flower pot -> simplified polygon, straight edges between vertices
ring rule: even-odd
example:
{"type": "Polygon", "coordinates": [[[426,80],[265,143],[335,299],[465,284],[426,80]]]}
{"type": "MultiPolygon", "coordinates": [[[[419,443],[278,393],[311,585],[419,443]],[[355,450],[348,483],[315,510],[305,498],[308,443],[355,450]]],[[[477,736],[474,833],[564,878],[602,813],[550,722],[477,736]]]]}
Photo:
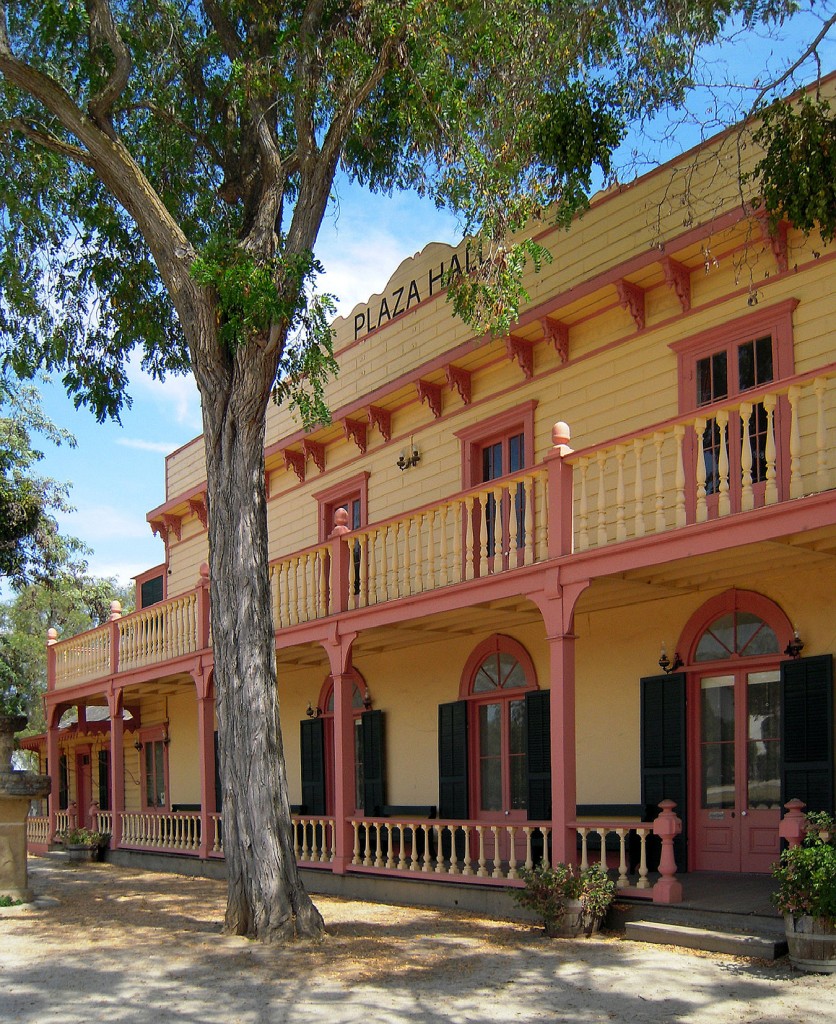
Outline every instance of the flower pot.
{"type": "Polygon", "coordinates": [[[601,922],[599,918],[594,918],[583,913],[580,901],[567,899],[564,912],[561,917],[553,921],[544,921],[544,928],[548,937],[572,937],[587,936],[599,931],[601,922]]]}
{"type": "Polygon", "coordinates": [[[71,863],[93,862],[99,860],[99,849],[98,845],[82,844],[84,845],[69,845],[65,846],[68,858],[71,863]]]}
{"type": "Polygon", "coordinates": [[[836,974],[836,920],[806,916],[796,917],[790,914],[785,914],[785,927],[791,964],[806,972],[836,974]]]}

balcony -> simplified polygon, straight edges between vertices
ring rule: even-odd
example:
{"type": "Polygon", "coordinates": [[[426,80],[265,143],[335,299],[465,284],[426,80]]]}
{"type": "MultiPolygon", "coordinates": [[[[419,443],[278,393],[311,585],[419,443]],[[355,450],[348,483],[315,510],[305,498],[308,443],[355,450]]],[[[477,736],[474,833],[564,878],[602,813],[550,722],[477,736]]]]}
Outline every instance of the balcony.
{"type": "MultiPolygon", "coordinates": [[[[711,529],[712,523],[788,511],[835,486],[828,439],[836,435],[836,364],[747,392],[732,403],[715,405],[582,450],[572,451],[564,424],[555,428],[553,450],[536,466],[351,532],[339,522],[330,540],[276,560],[269,565],[275,628],[284,630],[449,588],[469,587],[465,602],[501,576],[529,573],[553,560],[570,557],[580,564],[620,545],[672,536],[685,529],[711,529]],[[708,424],[716,424],[718,458],[711,466],[701,443],[708,424]],[[754,406],[762,407],[765,426],[759,446],[753,446],[750,425],[754,406]]],[[[125,617],[115,610],[111,622],[65,641],[50,637],[49,689],[64,689],[164,664],[170,672],[177,662],[211,646],[207,578],[193,590],[125,617]]],[[[805,518],[804,523],[832,522],[833,510],[805,518]]],[[[777,537],[785,527],[776,517],[767,527],[777,537]]]]}

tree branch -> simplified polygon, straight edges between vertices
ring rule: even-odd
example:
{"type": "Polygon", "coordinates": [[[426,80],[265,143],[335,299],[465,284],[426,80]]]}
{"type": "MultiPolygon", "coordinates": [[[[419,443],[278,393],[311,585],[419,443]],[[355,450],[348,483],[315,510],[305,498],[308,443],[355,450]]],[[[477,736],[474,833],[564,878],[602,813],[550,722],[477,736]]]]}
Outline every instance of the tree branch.
{"type": "Polygon", "coordinates": [[[63,141],[48,133],[32,127],[19,118],[13,118],[0,123],[0,128],[19,133],[44,148],[82,164],[90,169],[94,166],[89,154],[79,147],[63,141]]]}
{"type": "Polygon", "coordinates": [[[92,119],[101,129],[115,139],[115,133],[111,117],[114,105],[126,87],[132,70],[132,62],[130,54],[122,39],[113,19],[110,3],[105,0],[85,0],[90,22],[90,36],[93,50],[103,44],[110,50],[115,62],[113,70],[103,88],[90,99],[88,106],[92,119]]]}

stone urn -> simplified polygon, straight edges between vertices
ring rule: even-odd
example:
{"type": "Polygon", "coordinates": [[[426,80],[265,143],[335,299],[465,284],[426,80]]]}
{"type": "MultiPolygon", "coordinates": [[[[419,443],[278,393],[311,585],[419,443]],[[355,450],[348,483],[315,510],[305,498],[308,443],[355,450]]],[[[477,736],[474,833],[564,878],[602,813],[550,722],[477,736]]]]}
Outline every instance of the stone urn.
{"type": "Polygon", "coordinates": [[[14,748],[14,734],[26,726],[27,720],[25,716],[0,714],[0,895],[27,902],[35,898],[28,884],[26,836],[26,821],[32,800],[48,795],[50,789],[50,777],[29,771],[19,771],[12,768],[11,761],[14,748]]]}

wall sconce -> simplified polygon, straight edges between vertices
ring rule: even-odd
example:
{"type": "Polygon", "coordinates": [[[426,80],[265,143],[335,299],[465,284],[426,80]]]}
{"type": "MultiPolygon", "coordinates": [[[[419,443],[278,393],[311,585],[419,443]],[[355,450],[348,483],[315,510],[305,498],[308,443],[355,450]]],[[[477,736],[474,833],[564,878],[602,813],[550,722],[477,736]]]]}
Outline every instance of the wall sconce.
{"type": "Polygon", "coordinates": [[[306,714],[309,718],[316,719],[322,715],[322,710],[318,706],[316,707],[312,706],[312,704],[309,700],[306,711],[306,714]]]}
{"type": "Polygon", "coordinates": [[[799,633],[798,628],[794,627],[793,632],[793,636],[785,649],[784,653],[789,657],[794,658],[799,658],[805,645],[801,639],[799,633]]]}
{"type": "Polygon", "coordinates": [[[411,454],[407,456],[402,450],[396,463],[397,467],[402,471],[415,466],[419,463],[421,458],[418,449],[413,445],[411,448],[411,454]]]}
{"type": "Polygon", "coordinates": [[[683,662],[678,652],[675,652],[672,663],[667,654],[665,642],[662,642],[660,658],[658,664],[665,674],[670,674],[676,671],[683,666],[683,662]]]}
{"type": "Polygon", "coordinates": [[[142,752],[143,746],[141,739],[137,737],[134,743],[134,747],[138,752],[142,752]]]}
{"type": "Polygon", "coordinates": [[[368,686],[366,685],[363,695],[362,700],[363,706],[366,711],[370,710],[372,704],[372,700],[368,686]]]}
{"type": "Polygon", "coordinates": [[[168,721],[166,721],[163,726],[162,742],[167,747],[170,743],[170,738],[168,726],[168,721]]]}

